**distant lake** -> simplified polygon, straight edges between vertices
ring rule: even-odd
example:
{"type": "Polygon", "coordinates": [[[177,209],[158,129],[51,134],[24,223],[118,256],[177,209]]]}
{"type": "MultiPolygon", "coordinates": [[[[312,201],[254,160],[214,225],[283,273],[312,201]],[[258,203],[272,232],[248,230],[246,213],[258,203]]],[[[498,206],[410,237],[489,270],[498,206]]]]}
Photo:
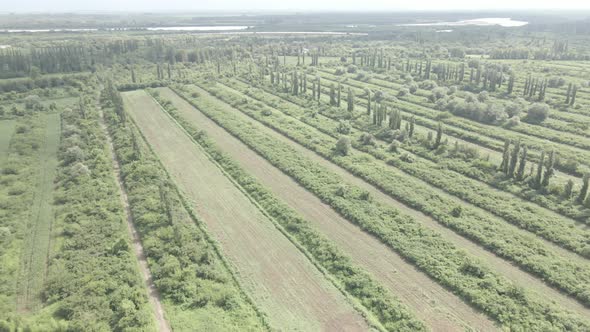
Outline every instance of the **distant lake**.
{"type": "Polygon", "coordinates": [[[66,28],[44,29],[0,29],[0,33],[31,33],[54,32],[92,32],[102,30],[110,31],[113,30],[138,30],[161,31],[227,31],[244,30],[249,28],[249,26],[176,26],[174,27],[136,27],[114,28],[66,28]]]}
{"type": "Polygon", "coordinates": [[[249,26],[178,26],[176,27],[149,27],[145,29],[153,31],[223,31],[244,30],[250,28],[249,26]]]}
{"type": "Polygon", "coordinates": [[[470,25],[483,26],[489,26],[498,25],[504,27],[516,27],[523,26],[529,24],[525,21],[521,21],[513,20],[510,18],[480,18],[476,19],[464,20],[452,22],[440,22],[422,23],[400,24],[397,26],[466,26],[470,25]]]}

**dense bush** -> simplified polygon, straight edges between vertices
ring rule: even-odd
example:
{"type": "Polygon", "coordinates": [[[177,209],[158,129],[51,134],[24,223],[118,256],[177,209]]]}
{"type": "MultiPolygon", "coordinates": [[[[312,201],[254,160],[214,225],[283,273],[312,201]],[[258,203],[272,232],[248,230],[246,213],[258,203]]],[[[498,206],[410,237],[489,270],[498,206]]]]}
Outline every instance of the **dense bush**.
{"type": "Polygon", "coordinates": [[[535,123],[539,123],[542,122],[548,117],[549,113],[549,107],[547,104],[541,103],[534,103],[529,107],[527,111],[527,115],[525,119],[529,122],[535,123]]]}

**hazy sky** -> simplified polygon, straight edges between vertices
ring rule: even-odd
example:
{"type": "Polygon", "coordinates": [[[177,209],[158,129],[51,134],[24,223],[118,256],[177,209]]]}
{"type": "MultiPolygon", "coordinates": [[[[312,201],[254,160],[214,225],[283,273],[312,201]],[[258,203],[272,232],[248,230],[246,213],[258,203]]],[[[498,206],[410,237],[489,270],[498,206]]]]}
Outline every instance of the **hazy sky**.
{"type": "Polygon", "coordinates": [[[74,11],[123,11],[186,10],[196,11],[219,10],[231,11],[248,10],[350,10],[366,11],[391,10],[444,10],[463,9],[467,10],[490,9],[590,9],[590,1],[576,0],[491,0],[485,1],[475,0],[352,0],[203,0],[0,0],[0,12],[32,12],[49,11],[53,12],[74,11]]]}

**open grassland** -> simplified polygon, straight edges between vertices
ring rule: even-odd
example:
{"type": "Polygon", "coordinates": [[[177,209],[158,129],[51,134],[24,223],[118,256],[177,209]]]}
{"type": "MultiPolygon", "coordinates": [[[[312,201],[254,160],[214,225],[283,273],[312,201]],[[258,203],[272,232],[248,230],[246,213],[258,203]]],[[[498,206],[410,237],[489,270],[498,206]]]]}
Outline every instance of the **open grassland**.
{"type": "Polygon", "coordinates": [[[241,167],[268,188],[276,196],[281,199],[312,223],[314,227],[351,257],[353,262],[362,267],[371,274],[386,288],[401,298],[431,329],[452,330],[471,328],[479,330],[491,330],[495,328],[491,322],[465,304],[452,294],[432,281],[426,276],[378,240],[341,216],[329,206],[304,188],[291,178],[223,129],[169,89],[157,89],[162,99],[171,101],[178,111],[178,115],[190,123],[198,130],[202,130],[225,152],[238,162],[241,167]]]}
{"type": "Polygon", "coordinates": [[[207,226],[236,270],[241,283],[256,303],[268,316],[271,326],[309,329],[346,330],[363,330],[367,328],[366,324],[334,286],[330,284],[293,244],[278,231],[270,221],[217,167],[190,139],[185,133],[172,122],[146,93],[141,91],[124,94],[128,110],[165,166],[180,188],[189,198],[198,215],[202,217],[207,226]]]}

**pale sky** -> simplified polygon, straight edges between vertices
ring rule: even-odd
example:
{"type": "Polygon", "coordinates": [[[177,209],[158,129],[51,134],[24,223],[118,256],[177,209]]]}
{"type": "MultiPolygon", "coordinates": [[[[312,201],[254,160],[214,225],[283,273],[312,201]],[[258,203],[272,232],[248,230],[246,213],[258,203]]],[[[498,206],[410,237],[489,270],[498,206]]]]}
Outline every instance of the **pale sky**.
{"type": "Polygon", "coordinates": [[[202,11],[221,10],[225,11],[286,10],[295,10],[318,11],[324,10],[353,11],[415,10],[472,10],[493,9],[497,10],[510,9],[590,9],[590,1],[576,0],[489,0],[485,1],[471,0],[333,0],[299,0],[295,1],[287,0],[0,0],[0,12],[53,12],[76,11],[131,11],[135,12],[156,11],[202,11]]]}

